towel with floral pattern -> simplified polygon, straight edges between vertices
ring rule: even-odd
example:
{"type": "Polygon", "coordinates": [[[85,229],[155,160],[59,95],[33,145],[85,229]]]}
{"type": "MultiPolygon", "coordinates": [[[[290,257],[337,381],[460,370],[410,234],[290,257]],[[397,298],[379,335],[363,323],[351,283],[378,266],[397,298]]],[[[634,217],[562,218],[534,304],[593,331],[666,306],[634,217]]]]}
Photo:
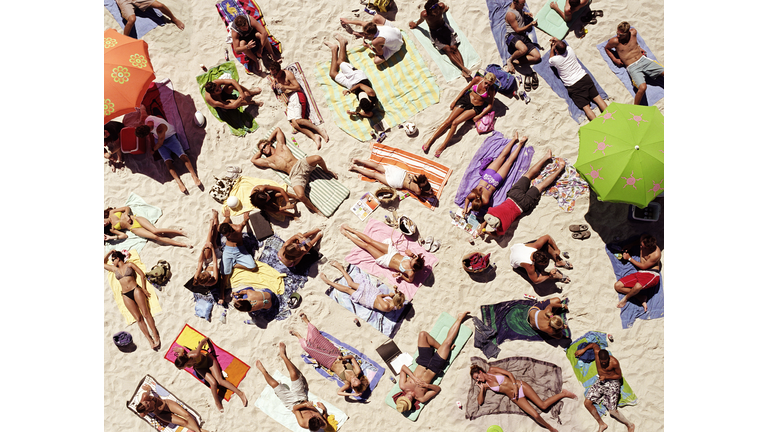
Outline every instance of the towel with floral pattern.
{"type": "Polygon", "coordinates": [[[566,164],[565,168],[555,183],[543,193],[545,195],[555,198],[560,208],[567,212],[573,212],[576,198],[589,193],[589,186],[587,182],[582,179],[572,164],[569,164],[567,159],[559,157],[555,157],[552,162],[545,166],[538,177],[531,182],[533,187],[540,183],[549,175],[556,170],[558,162],[562,161],[566,164]]]}

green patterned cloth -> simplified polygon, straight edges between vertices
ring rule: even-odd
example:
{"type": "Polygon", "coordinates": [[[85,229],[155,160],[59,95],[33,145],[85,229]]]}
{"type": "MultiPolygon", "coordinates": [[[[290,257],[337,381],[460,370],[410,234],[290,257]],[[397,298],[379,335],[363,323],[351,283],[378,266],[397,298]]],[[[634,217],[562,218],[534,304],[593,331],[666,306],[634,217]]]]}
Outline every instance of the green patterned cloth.
{"type": "MultiPolygon", "coordinates": [[[[248,133],[253,132],[259,127],[252,116],[245,111],[246,107],[242,107],[232,110],[226,110],[212,107],[206,103],[212,114],[219,120],[228,124],[232,133],[237,136],[244,136],[248,133]]],[[[203,87],[206,83],[217,79],[226,73],[230,74],[233,80],[239,81],[239,76],[234,62],[230,61],[211,68],[205,73],[196,77],[196,78],[203,100],[205,100],[205,91],[203,87]]],[[[234,93],[238,94],[236,90],[234,93]]]]}

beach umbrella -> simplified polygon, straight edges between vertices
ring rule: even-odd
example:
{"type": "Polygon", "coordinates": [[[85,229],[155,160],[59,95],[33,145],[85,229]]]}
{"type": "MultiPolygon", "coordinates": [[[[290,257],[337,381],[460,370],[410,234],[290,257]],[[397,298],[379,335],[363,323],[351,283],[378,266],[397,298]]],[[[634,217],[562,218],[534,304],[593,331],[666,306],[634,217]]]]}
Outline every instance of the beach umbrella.
{"type": "Polygon", "coordinates": [[[644,209],[663,189],[664,173],[664,117],[657,107],[611,103],[601,115],[579,129],[579,145],[578,158],[574,166],[590,185],[601,201],[629,203],[644,209]]]}
{"type": "Polygon", "coordinates": [[[126,36],[113,29],[104,31],[104,123],[114,118],[132,111],[140,105],[142,99],[155,77],[148,53],[148,46],[146,42],[126,36]]]}

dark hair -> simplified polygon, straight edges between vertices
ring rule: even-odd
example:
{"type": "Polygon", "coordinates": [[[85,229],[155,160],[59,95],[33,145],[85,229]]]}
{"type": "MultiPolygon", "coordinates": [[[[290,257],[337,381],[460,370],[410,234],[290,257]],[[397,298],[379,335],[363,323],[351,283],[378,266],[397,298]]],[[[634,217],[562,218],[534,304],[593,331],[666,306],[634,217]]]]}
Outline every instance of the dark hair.
{"type": "Polygon", "coordinates": [[[540,251],[535,251],[532,255],[532,257],[534,264],[542,265],[545,266],[549,263],[550,259],[547,255],[540,251]]]}
{"type": "Polygon", "coordinates": [[[108,207],[108,208],[104,210],[104,218],[108,218],[111,210],[114,210],[114,207],[108,207]]]}
{"type": "Polygon", "coordinates": [[[109,221],[107,220],[104,224],[104,234],[107,235],[111,235],[112,233],[111,229],[111,225],[109,221]]]}
{"type": "Polygon", "coordinates": [[[411,263],[412,268],[414,271],[419,271],[424,268],[424,259],[422,255],[423,254],[419,254],[414,258],[412,258],[411,263]]]}
{"type": "Polygon", "coordinates": [[[216,90],[217,86],[218,85],[212,82],[209,82],[204,85],[204,90],[208,93],[212,93],[216,90]]]}
{"type": "Polygon", "coordinates": [[[142,414],[146,412],[148,410],[144,401],[137,403],[136,409],[137,413],[142,414]]]}
{"type": "Polygon", "coordinates": [[[473,376],[475,373],[482,372],[484,373],[485,371],[481,366],[477,365],[472,365],[470,369],[470,376],[473,376]]]}
{"type": "Polygon", "coordinates": [[[237,16],[236,16],[233,22],[234,22],[235,26],[240,27],[244,25],[248,25],[250,20],[243,15],[239,15],[237,16]]]}
{"type": "Polygon", "coordinates": [[[279,211],[279,207],[273,199],[275,191],[270,190],[268,191],[258,191],[251,194],[250,199],[251,204],[255,207],[263,211],[279,211]]]}
{"type": "Polygon", "coordinates": [[[220,234],[226,236],[235,231],[229,223],[224,223],[224,222],[219,225],[219,226],[218,230],[220,234]]]}
{"type": "Polygon", "coordinates": [[[355,391],[359,393],[363,393],[364,390],[369,386],[369,382],[367,378],[368,377],[363,376],[359,378],[360,382],[358,386],[354,387],[354,386],[351,388],[355,391]]]}
{"type": "Polygon", "coordinates": [[[141,125],[135,128],[135,136],[138,138],[143,138],[148,136],[151,131],[150,127],[147,125],[141,125]]]}
{"type": "Polygon", "coordinates": [[[303,252],[300,248],[300,246],[295,243],[290,243],[285,247],[284,255],[287,259],[292,261],[297,259],[302,256],[303,252]]]}
{"type": "Polygon", "coordinates": [[[325,423],[323,419],[317,417],[313,417],[309,419],[308,424],[310,431],[316,431],[320,430],[323,426],[324,422],[325,423]]]}
{"type": "Polygon", "coordinates": [[[177,355],[176,360],[175,358],[174,364],[177,368],[178,369],[183,369],[188,361],[190,359],[189,358],[186,352],[182,354],[177,355]]]}
{"type": "Polygon", "coordinates": [[[657,244],[655,237],[652,236],[648,234],[645,234],[641,235],[640,240],[646,247],[651,248],[656,248],[657,244]]]}
{"type": "Polygon", "coordinates": [[[427,12],[428,12],[437,7],[439,2],[438,0],[429,0],[425,3],[424,8],[427,12]]]}
{"type": "Polygon", "coordinates": [[[603,349],[600,349],[598,352],[598,359],[602,361],[604,361],[609,360],[610,356],[607,350],[603,349]]]}
{"type": "Polygon", "coordinates": [[[280,71],[281,69],[281,67],[279,63],[275,62],[271,62],[268,68],[271,71],[280,71]]]}
{"type": "Polygon", "coordinates": [[[377,32],[377,27],[375,23],[371,22],[369,22],[363,26],[363,30],[366,35],[372,36],[376,34],[377,32]]]}
{"type": "Polygon", "coordinates": [[[580,3],[580,1],[578,0],[569,0],[568,2],[571,7],[574,8],[578,7],[580,3]]]}
{"type": "Polygon", "coordinates": [[[124,262],[125,262],[125,256],[122,252],[118,251],[114,251],[112,254],[112,260],[118,259],[124,262]]]}
{"type": "Polygon", "coordinates": [[[419,174],[416,178],[415,180],[420,189],[422,193],[428,193],[432,190],[431,185],[428,179],[425,174],[419,174]]]}
{"type": "Polygon", "coordinates": [[[250,312],[252,308],[252,307],[251,303],[247,300],[242,299],[238,299],[233,302],[233,305],[236,310],[243,312],[250,312]]]}
{"type": "Polygon", "coordinates": [[[362,111],[367,112],[372,112],[373,108],[373,104],[370,99],[366,98],[360,100],[359,104],[362,111]]]}
{"type": "Polygon", "coordinates": [[[201,285],[206,286],[210,281],[214,279],[212,275],[206,271],[201,273],[200,274],[200,275],[194,277],[193,282],[194,283],[198,285],[201,285]]]}
{"type": "Polygon", "coordinates": [[[557,54],[561,54],[565,53],[567,49],[567,45],[561,40],[557,41],[554,45],[555,50],[557,54]]]}

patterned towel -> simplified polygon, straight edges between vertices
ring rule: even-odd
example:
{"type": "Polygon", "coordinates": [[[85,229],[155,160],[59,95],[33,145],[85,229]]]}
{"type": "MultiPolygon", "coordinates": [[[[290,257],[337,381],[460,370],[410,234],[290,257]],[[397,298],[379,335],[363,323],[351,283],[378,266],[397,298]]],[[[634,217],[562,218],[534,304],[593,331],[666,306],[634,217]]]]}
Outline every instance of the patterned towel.
{"type": "MultiPolygon", "coordinates": [[[[624,85],[632,96],[634,98],[636,90],[627,72],[625,67],[617,67],[610,59],[605,51],[605,47],[608,41],[608,40],[597,45],[599,53],[610,69],[624,85]]],[[[650,80],[646,78],[647,90],[641,102],[642,105],[654,105],[664,97],[663,77],[659,80],[650,80]]],[[[637,41],[640,47],[646,51],[646,56],[650,59],[656,61],[656,58],[641,36],[639,32],[637,34],[637,41]]]]}
{"type": "MultiPolygon", "coordinates": [[[[165,25],[165,20],[162,14],[159,10],[149,7],[144,12],[136,8],[136,19],[134,27],[129,36],[140,40],[145,34],[156,27],[165,25]]],[[[122,16],[118,6],[115,0],[104,0],[104,5],[120,26],[121,29],[124,29],[126,21],[122,16]]]]}
{"type": "MultiPolygon", "coordinates": [[[[622,328],[626,329],[631,327],[636,319],[645,319],[643,320],[655,319],[664,317],[664,299],[663,282],[660,277],[659,284],[655,287],[646,289],[642,292],[647,296],[647,304],[648,310],[646,313],[641,305],[628,301],[625,307],[621,311],[620,316],[622,323],[622,328]]],[[[637,271],[637,268],[629,262],[621,262],[614,254],[622,251],[620,246],[616,244],[608,244],[605,249],[610,259],[617,281],[621,278],[637,271]]],[[[639,261],[641,256],[633,254],[632,258],[639,261]]],[[[624,298],[624,294],[618,294],[619,301],[624,298]]]]}
{"type": "MultiPolygon", "coordinates": [[[[322,124],[323,120],[316,103],[308,83],[301,67],[298,62],[295,62],[282,69],[292,72],[295,76],[304,93],[307,98],[309,105],[309,119],[313,124],[318,125],[322,124]]],[[[278,97],[278,100],[282,101],[282,99],[278,97]]],[[[287,107],[286,112],[287,114],[287,107]]]]}
{"type": "Polygon", "coordinates": [[[174,126],[177,137],[181,145],[184,150],[189,150],[189,145],[175,99],[173,86],[170,79],[166,78],[165,80],[153,82],[147,91],[142,102],[146,109],[149,115],[157,116],[164,119],[174,126]]]}
{"type": "MultiPolygon", "coordinates": [[[[120,311],[126,321],[126,324],[130,325],[136,321],[132,314],[128,310],[125,305],[122,293],[122,288],[120,283],[115,276],[113,272],[109,272],[107,276],[109,286],[120,311]]],[[[147,290],[150,294],[149,302],[150,312],[153,317],[162,312],[162,309],[159,303],[158,297],[153,285],[147,282],[146,286],[147,290]]],[[[126,260],[138,266],[145,274],[147,270],[137,251],[134,249],[130,251],[130,255],[126,260]]],[[[141,284],[140,278],[137,274],[137,282],[141,284]]]]}
{"type": "MultiPolygon", "coordinates": [[[[263,25],[267,32],[267,38],[270,42],[275,50],[282,53],[282,45],[271,33],[267,27],[263,14],[258,4],[250,0],[225,0],[216,4],[218,11],[227,28],[237,15],[248,15],[252,16],[263,25]]],[[[255,73],[257,65],[248,57],[243,53],[235,53],[235,56],[248,72],[255,73]]],[[[231,37],[229,34],[226,42],[231,44],[231,37]]]]}
{"type": "MultiPolygon", "coordinates": [[[[212,114],[220,121],[228,124],[232,133],[237,136],[243,136],[258,129],[258,125],[252,116],[246,112],[246,107],[240,107],[236,109],[228,109],[226,110],[212,107],[206,103],[212,114]]],[[[197,76],[196,80],[198,84],[203,101],[205,101],[205,91],[203,87],[205,84],[221,77],[222,75],[227,74],[235,81],[239,81],[239,76],[234,62],[230,61],[213,67],[203,74],[197,76]]]]}
{"type": "MultiPolygon", "coordinates": [[[[429,29],[426,22],[421,22],[412,32],[417,40],[435,62],[438,66],[446,81],[451,81],[461,77],[461,71],[451,62],[447,56],[436,49],[429,37],[429,29]]],[[[480,63],[479,56],[453,18],[449,10],[444,16],[445,20],[455,32],[459,41],[458,49],[462,56],[465,67],[470,68],[480,63]]]]}
{"type": "Polygon", "coordinates": [[[161,385],[150,375],[146,375],[142,381],[138,384],[134,393],[126,403],[127,408],[142,419],[159,432],[188,432],[192,430],[171,423],[168,423],[158,418],[153,414],[149,414],[144,416],[139,415],[136,408],[142,396],[145,392],[142,388],[145,384],[150,386],[150,392],[164,400],[170,400],[177,403],[197,420],[196,421],[201,427],[203,423],[201,416],[184,402],[168,391],[161,385]]]}
{"type": "Polygon", "coordinates": [[[579,197],[585,195],[589,195],[589,186],[587,182],[581,178],[579,174],[573,166],[569,164],[567,159],[559,157],[555,157],[553,161],[544,167],[538,177],[532,180],[531,185],[535,186],[542,182],[546,176],[555,171],[558,162],[563,161],[566,165],[558,180],[545,191],[543,195],[555,198],[560,208],[567,212],[573,212],[575,205],[575,200],[579,197]]]}
{"type": "MultiPolygon", "coordinates": [[[[482,305],[481,310],[482,320],[485,325],[496,331],[496,336],[489,341],[497,346],[505,341],[510,340],[543,341],[543,334],[534,330],[528,322],[528,314],[530,307],[536,304],[535,300],[527,299],[525,300],[515,300],[507,301],[491,305],[482,305]]],[[[563,330],[563,339],[570,339],[571,335],[571,331],[568,326],[566,313],[564,312],[559,315],[563,320],[565,327],[563,330]]],[[[545,300],[543,305],[539,307],[543,310],[546,306],[549,300],[545,300]]],[[[569,299],[565,298],[562,303],[567,305],[569,299]]],[[[475,345],[480,344],[480,341],[476,340],[475,345]]]]}
{"type": "MultiPolygon", "coordinates": [[[[131,193],[125,204],[130,207],[133,214],[137,216],[141,216],[145,218],[154,225],[162,214],[162,212],[160,208],[147,204],[143,199],[134,193],[131,193]]],[[[128,238],[124,240],[112,241],[105,243],[105,252],[111,250],[135,250],[139,253],[148,241],[146,238],[140,237],[126,230],[128,238]]]]}

